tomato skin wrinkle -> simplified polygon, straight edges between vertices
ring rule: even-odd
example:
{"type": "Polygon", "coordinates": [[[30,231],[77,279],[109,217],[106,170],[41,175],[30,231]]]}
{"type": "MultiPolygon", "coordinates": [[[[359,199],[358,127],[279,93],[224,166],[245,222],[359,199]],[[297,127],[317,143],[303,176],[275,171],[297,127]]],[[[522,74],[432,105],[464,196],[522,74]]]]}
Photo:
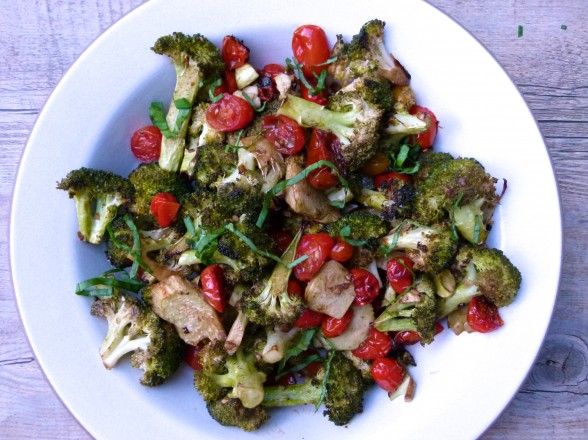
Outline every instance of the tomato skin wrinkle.
{"type": "Polygon", "coordinates": [[[504,324],[497,307],[483,296],[476,296],[469,302],[467,313],[467,322],[471,328],[477,332],[486,333],[496,330],[504,324]]]}
{"type": "Polygon", "coordinates": [[[168,227],[177,220],[177,216],[180,206],[175,196],[170,193],[159,193],[154,196],[150,205],[150,213],[154,216],[161,227],[168,227]]]}
{"type": "MultiPolygon", "coordinates": [[[[325,160],[332,163],[334,155],[329,147],[333,136],[329,133],[318,129],[314,129],[311,134],[307,148],[307,152],[305,166],[307,167],[321,160],[325,160]]],[[[323,166],[315,170],[308,175],[307,180],[314,188],[321,190],[330,189],[338,185],[339,179],[328,166],[323,166]]]]}
{"type": "Polygon", "coordinates": [[[222,57],[228,70],[233,70],[244,65],[247,61],[249,57],[249,49],[240,41],[232,35],[226,35],[223,40],[221,50],[222,57]]]}
{"type": "Polygon", "coordinates": [[[206,119],[211,127],[218,131],[227,132],[235,131],[245,127],[251,123],[255,114],[253,107],[245,100],[234,95],[225,93],[220,100],[210,105],[206,113],[206,119]]]}
{"type": "Polygon", "coordinates": [[[338,319],[330,316],[325,316],[321,324],[321,330],[324,335],[328,338],[333,338],[339,336],[344,333],[352,319],[354,314],[353,309],[349,308],[343,317],[338,319]]]}
{"type": "Polygon", "coordinates": [[[294,32],[292,40],[292,50],[295,58],[302,66],[302,70],[305,76],[309,78],[313,78],[314,74],[318,75],[329,67],[325,65],[321,66],[318,65],[326,62],[329,59],[331,50],[325,33],[321,27],[311,24],[298,27],[294,32]]]}
{"type": "Polygon", "coordinates": [[[388,333],[379,331],[372,327],[369,330],[368,337],[355,349],[351,352],[357,357],[363,359],[371,360],[386,356],[392,348],[393,342],[391,337],[388,333]]]}
{"type": "Polygon", "coordinates": [[[398,294],[402,293],[412,285],[414,276],[413,271],[413,262],[406,257],[402,256],[400,257],[395,257],[388,261],[386,273],[387,273],[387,279],[394,292],[398,294]]]}
{"type": "Polygon", "coordinates": [[[378,295],[380,286],[377,278],[370,272],[364,269],[351,269],[350,273],[352,274],[355,293],[356,297],[354,301],[354,305],[359,306],[363,306],[372,302],[378,295]]]}
{"type": "Polygon", "coordinates": [[[200,279],[200,285],[203,296],[207,303],[211,305],[217,312],[222,313],[224,312],[226,304],[226,297],[223,282],[223,278],[224,270],[220,265],[214,264],[209,266],[208,266],[201,272],[200,279]]]}
{"type": "Polygon", "coordinates": [[[370,368],[370,372],[372,377],[377,384],[386,391],[390,393],[395,391],[404,379],[405,372],[401,366],[394,359],[382,357],[374,360],[370,368]]]}
{"type": "Polygon", "coordinates": [[[301,151],[305,144],[306,138],[304,130],[297,122],[287,116],[281,115],[273,116],[264,116],[262,127],[264,130],[263,135],[281,154],[288,155],[293,155],[301,151]]]}
{"type": "Polygon", "coordinates": [[[307,282],[318,272],[327,259],[335,243],[334,239],[326,233],[317,233],[315,234],[307,234],[302,237],[296,251],[296,259],[306,255],[309,257],[297,265],[293,269],[294,276],[300,281],[307,282]]]}
{"type": "Polygon", "coordinates": [[[133,154],[136,158],[143,162],[151,162],[159,159],[162,140],[162,134],[158,127],[151,125],[140,128],[135,131],[130,140],[130,147],[133,154]]]}
{"type": "Polygon", "coordinates": [[[321,325],[325,315],[319,312],[314,311],[310,309],[306,309],[304,313],[293,323],[294,326],[303,329],[315,327],[321,325]]]}

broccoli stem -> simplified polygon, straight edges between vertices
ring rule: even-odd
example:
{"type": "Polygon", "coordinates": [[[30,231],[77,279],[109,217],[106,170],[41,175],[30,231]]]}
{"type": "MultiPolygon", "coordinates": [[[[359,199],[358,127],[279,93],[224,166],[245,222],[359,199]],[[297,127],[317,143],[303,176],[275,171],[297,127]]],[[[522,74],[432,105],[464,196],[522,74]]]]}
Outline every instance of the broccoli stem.
{"type": "Polygon", "coordinates": [[[466,269],[466,276],[462,282],[457,287],[453,295],[442,299],[439,303],[438,311],[437,313],[439,318],[445,317],[458,308],[462,304],[468,304],[472,298],[480,293],[478,287],[474,283],[476,275],[476,270],[474,264],[470,263],[466,269]]]}
{"type": "Polygon", "coordinates": [[[114,342],[114,346],[111,345],[103,357],[103,363],[108,368],[114,367],[122,357],[128,353],[134,352],[136,349],[147,350],[147,349],[152,339],[147,335],[134,339],[128,335],[125,335],[114,342]]]}
{"type": "Polygon", "coordinates": [[[311,404],[315,405],[320,400],[322,393],[322,388],[313,384],[312,382],[305,382],[307,383],[284,386],[273,386],[265,387],[264,399],[263,400],[262,405],[266,407],[273,407],[292,406],[304,404],[311,404]]]}

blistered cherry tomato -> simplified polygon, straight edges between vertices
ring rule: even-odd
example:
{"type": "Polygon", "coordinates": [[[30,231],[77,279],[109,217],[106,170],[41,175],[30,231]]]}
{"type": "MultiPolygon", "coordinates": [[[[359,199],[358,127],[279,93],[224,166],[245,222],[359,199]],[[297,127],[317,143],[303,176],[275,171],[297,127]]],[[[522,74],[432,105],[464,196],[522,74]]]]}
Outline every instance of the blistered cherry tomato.
{"type": "Polygon", "coordinates": [[[235,131],[245,127],[252,122],[255,113],[253,108],[246,100],[230,94],[225,93],[220,100],[210,105],[206,113],[206,119],[209,125],[217,131],[228,132],[235,131]]]}
{"type": "Polygon", "coordinates": [[[325,32],[319,26],[313,25],[303,25],[296,29],[293,35],[292,44],[292,48],[294,56],[299,63],[303,65],[302,68],[303,73],[309,78],[314,77],[314,74],[320,75],[321,71],[327,69],[328,66],[319,66],[327,61],[330,56],[330,47],[325,32]]]}
{"type": "MultiPolygon", "coordinates": [[[[419,333],[415,331],[403,331],[397,332],[393,335],[394,346],[406,345],[413,345],[421,340],[419,333]]],[[[436,322],[435,327],[435,336],[445,329],[440,322],[436,322]]]]}
{"type": "MultiPolygon", "coordinates": [[[[301,97],[306,100],[313,102],[322,106],[326,106],[328,103],[328,99],[327,95],[326,90],[322,89],[319,93],[313,94],[310,91],[303,82],[300,82],[301,93],[301,97]]],[[[316,82],[308,78],[308,83],[314,88],[316,88],[316,82]]]]}
{"type": "Polygon", "coordinates": [[[161,227],[165,227],[169,226],[176,221],[180,205],[174,195],[170,193],[158,193],[153,198],[150,205],[150,213],[154,216],[161,227]]]}
{"type": "Polygon", "coordinates": [[[293,279],[289,279],[288,282],[287,289],[287,293],[292,296],[297,296],[302,297],[304,296],[304,292],[302,287],[299,282],[293,279]]]}
{"type": "Polygon", "coordinates": [[[203,343],[200,343],[196,346],[186,344],[186,350],[184,359],[187,364],[194,370],[202,370],[203,368],[200,362],[199,354],[204,345],[203,343]]]}
{"type": "Polygon", "coordinates": [[[274,242],[276,251],[280,256],[284,253],[294,238],[292,236],[289,232],[285,231],[274,230],[269,232],[270,236],[274,242]]]}
{"type": "Polygon", "coordinates": [[[335,243],[334,239],[326,233],[316,233],[303,235],[297,248],[296,255],[296,259],[305,255],[309,257],[297,265],[293,269],[293,273],[296,278],[301,281],[308,282],[320,269],[327,259],[335,243]]]}
{"type": "Polygon", "coordinates": [[[381,174],[374,177],[374,183],[376,188],[380,188],[383,186],[388,186],[392,181],[399,180],[404,182],[409,183],[411,179],[409,175],[401,173],[393,172],[388,173],[381,174]]]}
{"type": "Polygon", "coordinates": [[[484,333],[492,332],[502,326],[504,322],[500,316],[498,309],[496,306],[484,297],[480,296],[476,296],[469,302],[467,313],[467,322],[472,329],[477,332],[484,333]]]}
{"type": "Polygon", "coordinates": [[[294,120],[283,115],[271,116],[264,116],[262,127],[265,131],[263,133],[264,138],[268,140],[279,152],[285,155],[292,155],[297,153],[303,149],[306,140],[304,129],[294,120]]]}
{"type": "Polygon", "coordinates": [[[385,152],[379,151],[362,166],[361,170],[365,175],[372,176],[376,176],[383,173],[388,169],[389,165],[389,161],[385,152]]]}
{"type": "MultiPolygon", "coordinates": [[[[306,160],[305,165],[307,167],[321,160],[333,162],[333,154],[329,146],[332,136],[330,133],[317,129],[313,129],[307,148],[306,160]]],[[[324,190],[332,188],[338,184],[339,180],[334,171],[330,167],[323,166],[309,173],[307,180],[313,187],[320,190],[324,190]]]]}
{"type": "Polygon", "coordinates": [[[409,258],[400,256],[402,257],[395,257],[388,261],[387,266],[387,279],[395,293],[401,294],[412,285],[414,274],[413,270],[414,264],[409,258]]]}
{"type": "Polygon", "coordinates": [[[349,308],[343,317],[338,319],[330,316],[325,316],[321,324],[321,330],[324,335],[328,338],[333,338],[341,335],[347,328],[352,319],[354,314],[353,309],[349,308]]]}
{"type": "Polygon", "coordinates": [[[335,245],[331,250],[329,258],[341,263],[348,261],[353,255],[354,249],[353,251],[353,246],[340,237],[339,237],[335,245]]]}
{"type": "Polygon", "coordinates": [[[361,306],[371,303],[378,295],[380,286],[377,278],[370,272],[364,269],[351,269],[350,272],[353,278],[353,282],[355,291],[355,296],[354,305],[361,306]]]}
{"type": "Polygon", "coordinates": [[[394,359],[382,357],[374,360],[371,366],[370,371],[372,377],[377,384],[386,391],[390,393],[394,392],[403,381],[405,373],[403,369],[394,359]]]}
{"type": "Polygon", "coordinates": [[[135,131],[131,138],[130,144],[131,150],[135,157],[143,162],[149,162],[158,160],[160,153],[162,138],[162,134],[158,127],[154,126],[145,126],[135,131]]]}
{"type": "Polygon", "coordinates": [[[391,350],[393,342],[391,336],[387,333],[379,331],[371,326],[368,336],[352,353],[356,356],[362,359],[376,359],[380,357],[385,357],[391,350]]]}
{"type": "Polygon", "coordinates": [[[223,75],[223,85],[226,89],[226,92],[231,94],[237,90],[238,90],[237,82],[236,81],[235,72],[230,70],[226,70],[223,75]]]}
{"type": "Polygon", "coordinates": [[[322,322],[325,315],[319,312],[314,311],[306,308],[305,312],[292,324],[296,327],[305,329],[319,326],[322,322]]]}
{"type": "Polygon", "coordinates": [[[285,69],[282,65],[269,63],[271,64],[269,64],[265,65],[262,71],[262,74],[268,76],[272,78],[281,73],[285,73],[285,69]]]}
{"type": "Polygon", "coordinates": [[[223,280],[224,270],[219,264],[214,264],[206,267],[200,274],[200,285],[203,296],[207,303],[211,305],[216,311],[220,313],[224,312],[226,304],[226,295],[223,280]]]}
{"type": "Polygon", "coordinates": [[[297,382],[294,373],[288,373],[283,376],[282,376],[278,379],[277,380],[277,385],[284,386],[295,385],[297,382]]]}
{"type": "Polygon", "coordinates": [[[410,108],[409,113],[416,116],[423,121],[427,122],[428,126],[426,131],[417,135],[416,136],[416,142],[420,145],[421,149],[426,149],[432,146],[437,134],[438,128],[438,121],[436,117],[432,111],[427,108],[415,105],[410,108]]]}
{"type": "Polygon", "coordinates": [[[239,40],[232,36],[225,36],[222,43],[221,54],[228,70],[232,70],[242,66],[246,63],[249,57],[249,49],[239,40]]]}

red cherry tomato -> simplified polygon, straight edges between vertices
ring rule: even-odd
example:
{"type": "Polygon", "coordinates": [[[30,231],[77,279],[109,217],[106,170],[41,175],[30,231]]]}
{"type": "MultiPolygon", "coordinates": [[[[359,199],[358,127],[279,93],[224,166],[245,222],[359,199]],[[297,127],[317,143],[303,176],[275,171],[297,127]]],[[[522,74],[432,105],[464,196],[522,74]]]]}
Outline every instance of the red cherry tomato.
{"type": "Polygon", "coordinates": [[[297,265],[293,269],[294,276],[300,281],[307,282],[318,272],[327,259],[335,243],[334,239],[326,233],[317,233],[315,234],[307,234],[302,237],[296,251],[296,259],[306,255],[309,257],[297,265]]]}
{"type": "Polygon", "coordinates": [[[333,338],[341,335],[347,328],[352,319],[354,314],[353,309],[349,308],[343,317],[339,319],[329,316],[325,316],[321,324],[321,330],[324,335],[328,338],[333,338]]]}
{"type": "Polygon", "coordinates": [[[230,94],[225,93],[220,100],[210,105],[206,113],[206,119],[209,125],[217,131],[228,132],[235,131],[245,127],[252,122],[255,113],[253,108],[246,100],[230,94]]]}
{"type": "Polygon", "coordinates": [[[412,261],[406,257],[394,257],[387,264],[387,278],[393,290],[398,294],[402,293],[412,285],[414,274],[413,269],[414,265],[412,261]]]}
{"type": "Polygon", "coordinates": [[[161,130],[155,126],[146,126],[135,131],[131,138],[130,144],[131,150],[135,157],[143,162],[149,162],[158,160],[160,153],[162,138],[161,130]]]}
{"type": "Polygon", "coordinates": [[[388,173],[380,174],[374,178],[374,183],[376,188],[380,188],[383,186],[387,186],[395,180],[400,180],[407,183],[410,183],[410,176],[406,174],[394,172],[390,172],[388,173]]]}
{"type": "Polygon", "coordinates": [[[425,132],[421,133],[416,136],[416,142],[420,145],[421,149],[426,149],[432,146],[438,131],[438,121],[436,117],[432,111],[427,108],[417,105],[413,105],[409,111],[410,114],[415,115],[420,119],[428,123],[428,128],[425,132]]]}
{"type": "MultiPolygon", "coordinates": [[[[333,163],[333,154],[329,148],[332,135],[322,130],[314,129],[311,134],[307,149],[306,161],[305,166],[307,167],[321,160],[326,160],[333,163]]],[[[309,173],[307,180],[313,187],[320,190],[324,190],[332,188],[338,184],[339,180],[332,169],[326,166],[323,166],[309,173]]]]}
{"type": "Polygon", "coordinates": [[[263,134],[265,139],[271,142],[278,151],[285,155],[292,155],[297,153],[303,149],[306,139],[304,129],[294,120],[283,115],[271,116],[264,116],[262,127],[265,130],[263,134]]]}
{"type": "Polygon", "coordinates": [[[303,329],[315,327],[321,325],[325,315],[319,312],[314,311],[307,308],[304,313],[293,323],[294,326],[303,329]]]}
{"type": "MultiPolygon", "coordinates": [[[[301,97],[306,100],[313,102],[322,106],[326,106],[328,103],[328,99],[326,91],[324,89],[316,94],[311,94],[310,91],[303,82],[300,82],[301,93],[301,97]]],[[[316,86],[316,81],[308,79],[307,80],[314,89],[316,86]]]]}
{"type": "MultiPolygon", "coordinates": [[[[421,340],[419,333],[415,331],[402,331],[400,332],[396,332],[393,337],[394,344],[395,346],[406,345],[413,345],[421,340]]],[[[445,329],[440,322],[436,322],[435,327],[435,336],[445,329]]]]}
{"type": "Polygon", "coordinates": [[[220,265],[214,264],[206,267],[200,274],[200,285],[203,296],[207,303],[211,305],[217,312],[222,313],[224,312],[226,304],[226,297],[223,280],[224,270],[220,265]]]}
{"type": "Polygon", "coordinates": [[[356,356],[362,359],[376,359],[380,357],[385,357],[391,350],[393,343],[391,336],[387,333],[379,331],[373,327],[369,329],[369,333],[367,339],[362,342],[352,353],[356,356]]]}
{"type": "Polygon", "coordinates": [[[262,71],[262,74],[268,76],[272,78],[281,73],[285,73],[285,69],[282,65],[276,64],[270,64],[272,63],[265,65],[262,71]]]}
{"type": "Polygon", "coordinates": [[[222,43],[221,54],[228,70],[232,70],[242,66],[246,63],[249,57],[249,49],[240,41],[233,36],[225,36],[222,43]]]}
{"type": "Polygon", "coordinates": [[[277,385],[284,386],[295,385],[297,382],[294,373],[288,373],[278,379],[277,381],[277,385]]]}
{"type": "Polygon", "coordinates": [[[165,227],[169,226],[176,221],[180,205],[174,195],[169,193],[159,193],[154,196],[150,205],[150,213],[154,216],[161,227],[165,227]]]}
{"type": "Polygon", "coordinates": [[[484,333],[492,332],[502,326],[504,322],[500,316],[498,309],[496,306],[484,297],[480,296],[476,296],[469,302],[467,313],[467,322],[472,329],[477,332],[484,333]]]}
{"type": "Polygon", "coordinates": [[[287,293],[292,296],[298,296],[302,297],[304,296],[304,292],[301,285],[297,281],[293,279],[289,279],[288,282],[287,289],[287,293]]]}
{"type": "Polygon", "coordinates": [[[331,259],[341,263],[348,261],[353,255],[353,246],[339,237],[336,244],[332,249],[329,256],[331,259]]]}
{"type": "Polygon", "coordinates": [[[370,272],[364,269],[351,269],[350,272],[353,278],[353,282],[355,291],[355,296],[354,305],[361,306],[371,303],[378,295],[380,286],[377,278],[370,272]]]}
{"type": "Polygon", "coordinates": [[[236,81],[235,72],[230,70],[226,70],[223,74],[223,85],[226,90],[226,92],[231,94],[237,90],[238,90],[237,82],[236,81]]]}
{"type": "Polygon", "coordinates": [[[269,232],[270,237],[271,237],[275,244],[275,249],[278,254],[281,255],[285,252],[288,246],[289,246],[293,239],[292,235],[289,232],[285,231],[274,230],[269,232]]]}
{"type": "Polygon", "coordinates": [[[377,384],[386,391],[390,393],[394,392],[403,381],[405,373],[403,369],[394,359],[382,357],[374,360],[371,366],[370,371],[372,377],[377,384]]]}
{"type": "Polygon", "coordinates": [[[196,346],[186,344],[186,350],[184,359],[187,364],[194,370],[202,370],[203,368],[200,362],[199,354],[204,345],[203,343],[200,343],[196,346]]]}
{"type": "Polygon", "coordinates": [[[313,25],[303,25],[296,29],[293,35],[292,44],[292,48],[294,56],[299,63],[303,65],[302,70],[305,75],[310,78],[314,77],[314,74],[320,75],[321,71],[327,69],[328,66],[317,66],[326,62],[330,56],[330,47],[325,32],[319,26],[313,25]]]}

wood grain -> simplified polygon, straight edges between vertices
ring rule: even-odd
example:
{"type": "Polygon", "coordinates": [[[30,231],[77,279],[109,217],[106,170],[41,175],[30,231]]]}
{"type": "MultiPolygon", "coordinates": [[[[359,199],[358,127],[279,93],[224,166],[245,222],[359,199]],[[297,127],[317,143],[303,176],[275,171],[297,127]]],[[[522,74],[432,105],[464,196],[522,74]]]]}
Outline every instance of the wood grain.
{"type": "MultiPolygon", "coordinates": [[[[431,0],[433,4],[457,20],[489,49],[510,75],[535,115],[550,153],[560,189],[565,234],[562,276],[557,304],[547,338],[531,372],[516,397],[482,438],[487,439],[588,439],[588,298],[585,292],[588,281],[588,54],[588,5],[585,0],[510,0],[496,1],[474,0],[431,0]],[[523,37],[517,37],[519,24],[523,27],[523,37]]],[[[44,377],[27,342],[17,311],[10,278],[8,244],[9,205],[19,160],[28,135],[43,104],[69,66],[97,36],[122,16],[143,2],[139,0],[42,0],[20,1],[0,0],[0,145],[0,438],[80,439],[89,437],[60,402],[44,377]]]]}

